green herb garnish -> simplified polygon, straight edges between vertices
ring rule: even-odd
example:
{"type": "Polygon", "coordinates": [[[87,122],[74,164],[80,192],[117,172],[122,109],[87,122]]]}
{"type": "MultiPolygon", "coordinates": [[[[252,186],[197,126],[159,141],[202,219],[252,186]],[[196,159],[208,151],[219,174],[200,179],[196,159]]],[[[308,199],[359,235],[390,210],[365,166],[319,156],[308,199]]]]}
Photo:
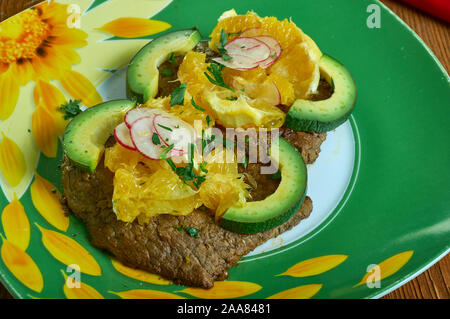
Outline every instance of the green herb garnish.
{"type": "Polygon", "coordinates": [[[174,52],[172,52],[169,57],[169,60],[172,65],[175,65],[176,64],[175,55],[174,57],[174,52]]]}
{"type": "Polygon", "coordinates": [[[206,118],[207,125],[210,126],[211,120],[212,119],[208,116],[210,115],[207,115],[206,118]]]}
{"type": "Polygon", "coordinates": [[[208,173],[208,169],[206,169],[207,162],[204,162],[199,165],[199,166],[201,170],[205,173],[208,173]]]}
{"type": "Polygon", "coordinates": [[[168,127],[158,123],[157,125],[162,128],[171,132],[174,131],[172,129],[168,127]]]}
{"type": "Polygon", "coordinates": [[[188,84],[184,83],[179,86],[172,92],[170,102],[170,106],[179,105],[183,105],[184,103],[184,98],[187,85],[188,84]]]}
{"type": "Polygon", "coordinates": [[[179,231],[185,230],[191,237],[198,238],[198,235],[200,231],[201,230],[194,227],[182,226],[180,226],[175,228],[179,231]]]}
{"type": "Polygon", "coordinates": [[[228,42],[227,37],[227,35],[224,29],[221,30],[220,38],[220,42],[218,46],[217,47],[220,54],[224,60],[224,61],[228,61],[232,59],[232,57],[227,54],[227,49],[226,51],[225,46],[228,42]]]}
{"type": "Polygon", "coordinates": [[[78,100],[69,100],[69,102],[61,105],[60,109],[65,112],[64,117],[65,121],[66,120],[73,118],[77,115],[83,111],[80,108],[80,101],[78,100]]]}
{"type": "Polygon", "coordinates": [[[161,73],[163,76],[168,77],[172,76],[174,74],[173,72],[170,68],[166,68],[162,70],[161,73]]]}
{"type": "Polygon", "coordinates": [[[168,158],[164,160],[166,160],[166,161],[169,165],[173,171],[176,171],[177,167],[176,166],[172,160],[173,159],[168,158]]]}
{"type": "Polygon", "coordinates": [[[191,103],[194,107],[195,108],[203,112],[205,111],[205,109],[200,107],[200,106],[197,105],[194,99],[195,98],[191,98],[191,103]]]}
{"type": "Polygon", "coordinates": [[[166,157],[168,153],[174,146],[174,144],[171,144],[169,147],[165,148],[163,152],[161,153],[160,158],[161,159],[167,160],[167,157],[166,157]]]}
{"type": "Polygon", "coordinates": [[[224,67],[223,65],[215,64],[216,63],[211,63],[207,68],[207,69],[209,73],[205,72],[204,73],[205,75],[212,84],[223,87],[230,90],[234,92],[234,89],[228,86],[225,82],[222,75],[222,71],[224,67]]]}
{"type": "Polygon", "coordinates": [[[228,36],[240,36],[242,33],[242,31],[237,31],[239,32],[229,33],[228,32],[228,36]]]}
{"type": "Polygon", "coordinates": [[[230,101],[234,101],[238,99],[238,97],[236,96],[229,96],[231,97],[226,97],[226,99],[230,101]]]}
{"type": "Polygon", "coordinates": [[[158,133],[153,133],[152,138],[152,143],[155,145],[159,145],[161,143],[158,135],[156,134],[158,133]]]}
{"type": "Polygon", "coordinates": [[[247,163],[246,154],[244,153],[242,160],[239,164],[240,164],[245,168],[247,168],[247,163]]]}

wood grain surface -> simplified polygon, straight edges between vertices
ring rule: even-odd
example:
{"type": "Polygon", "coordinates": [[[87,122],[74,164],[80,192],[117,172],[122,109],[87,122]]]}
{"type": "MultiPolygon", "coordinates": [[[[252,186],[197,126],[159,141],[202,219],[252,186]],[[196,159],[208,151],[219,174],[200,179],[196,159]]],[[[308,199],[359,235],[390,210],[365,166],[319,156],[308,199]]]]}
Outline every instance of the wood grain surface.
{"type": "MultiPolygon", "coordinates": [[[[429,15],[398,1],[388,0],[380,0],[402,19],[422,38],[427,45],[434,53],[448,73],[450,69],[450,25],[443,21],[435,18],[429,15]]],[[[436,264],[417,277],[384,297],[382,298],[391,299],[450,299],[450,253],[436,264]]],[[[5,19],[40,1],[41,0],[0,0],[0,21],[5,19]]],[[[0,298],[13,298],[0,283],[0,298]]]]}

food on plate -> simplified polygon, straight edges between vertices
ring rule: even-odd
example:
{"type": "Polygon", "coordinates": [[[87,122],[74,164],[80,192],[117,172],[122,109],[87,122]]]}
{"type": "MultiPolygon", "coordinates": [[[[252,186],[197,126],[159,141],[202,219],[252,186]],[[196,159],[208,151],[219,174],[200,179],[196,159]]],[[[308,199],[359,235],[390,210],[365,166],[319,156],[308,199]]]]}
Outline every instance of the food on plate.
{"type": "Polygon", "coordinates": [[[132,101],[124,100],[117,100],[104,103],[88,109],[75,117],[68,125],[64,133],[64,149],[68,157],[75,163],[82,168],[92,172],[94,171],[104,151],[104,145],[107,140],[113,133],[117,125],[121,123],[127,111],[133,108],[136,103],[132,101]]]}
{"type": "Polygon", "coordinates": [[[286,126],[293,129],[312,132],[326,132],[334,129],[346,121],[353,109],[356,99],[356,85],[349,71],[340,63],[327,55],[323,55],[320,60],[319,64],[322,77],[324,77],[326,81],[332,85],[333,93],[329,98],[317,101],[309,99],[300,99],[296,100],[289,110],[286,117],[286,126]]]}
{"type": "Polygon", "coordinates": [[[352,112],[356,96],[356,87],[348,70],[332,58],[322,53],[314,41],[289,20],[280,21],[274,17],[260,17],[252,11],[241,16],[231,9],[221,16],[208,41],[204,41],[196,28],[167,33],[151,41],[138,52],[128,66],[126,85],[128,99],[107,102],[90,108],[75,117],[68,126],[64,135],[65,160],[62,166],[64,194],[63,199],[69,210],[86,223],[93,245],[108,251],[125,264],[159,274],[179,284],[211,288],[215,281],[228,278],[227,270],[259,245],[294,227],[312,212],[312,201],[307,195],[307,164],[312,164],[318,157],[327,132],[341,125],[352,112]]]}

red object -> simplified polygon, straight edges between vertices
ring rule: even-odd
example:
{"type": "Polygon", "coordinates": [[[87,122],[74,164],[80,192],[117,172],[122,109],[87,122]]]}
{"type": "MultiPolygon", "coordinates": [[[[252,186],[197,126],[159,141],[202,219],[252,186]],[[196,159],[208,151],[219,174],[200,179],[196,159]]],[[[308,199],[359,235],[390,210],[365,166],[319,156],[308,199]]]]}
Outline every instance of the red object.
{"type": "Polygon", "coordinates": [[[448,22],[450,22],[450,0],[400,0],[402,1],[431,14],[448,22]]]}

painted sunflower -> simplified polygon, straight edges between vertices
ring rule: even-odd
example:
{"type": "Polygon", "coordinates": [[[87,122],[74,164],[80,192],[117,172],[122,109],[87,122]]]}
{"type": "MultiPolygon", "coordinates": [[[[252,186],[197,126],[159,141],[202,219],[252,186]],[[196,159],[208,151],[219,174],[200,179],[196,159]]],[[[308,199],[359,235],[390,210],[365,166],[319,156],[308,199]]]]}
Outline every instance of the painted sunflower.
{"type": "Polygon", "coordinates": [[[0,26],[0,95],[3,99],[0,111],[0,120],[6,120],[13,112],[19,95],[19,87],[26,84],[31,80],[37,82],[38,80],[47,81],[51,79],[61,79],[66,72],[71,70],[72,64],[77,64],[81,62],[80,56],[74,49],[87,45],[87,34],[78,29],[68,27],[68,19],[67,6],[53,2],[42,3],[3,22],[0,26]]]}

